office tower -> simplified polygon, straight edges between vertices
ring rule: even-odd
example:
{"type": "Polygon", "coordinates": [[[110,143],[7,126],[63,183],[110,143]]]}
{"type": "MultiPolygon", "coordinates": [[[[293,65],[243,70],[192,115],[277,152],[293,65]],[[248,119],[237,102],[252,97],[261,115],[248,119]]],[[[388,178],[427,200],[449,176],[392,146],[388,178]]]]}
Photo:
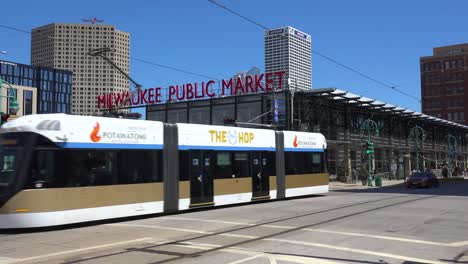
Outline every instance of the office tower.
{"type": "Polygon", "coordinates": [[[288,26],[284,27],[265,31],[265,72],[287,71],[282,82],[291,89],[297,89],[304,90],[312,88],[311,63],[311,36],[294,28],[288,26]]]}
{"type": "Polygon", "coordinates": [[[129,81],[108,63],[101,58],[89,56],[88,52],[93,49],[102,48],[110,48],[116,51],[105,54],[125,72],[129,73],[130,33],[117,30],[113,25],[97,24],[52,23],[32,30],[31,64],[35,66],[43,66],[73,71],[72,100],[72,114],[91,115],[97,112],[97,95],[129,91],[129,81]]]}

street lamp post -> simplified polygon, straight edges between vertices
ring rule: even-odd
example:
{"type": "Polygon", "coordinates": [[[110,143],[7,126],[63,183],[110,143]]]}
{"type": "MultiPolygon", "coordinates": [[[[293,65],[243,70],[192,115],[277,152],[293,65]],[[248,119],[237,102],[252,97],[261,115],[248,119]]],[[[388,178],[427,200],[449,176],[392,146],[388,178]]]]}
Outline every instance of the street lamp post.
{"type": "Polygon", "coordinates": [[[366,130],[368,135],[368,140],[366,144],[366,153],[368,156],[368,186],[372,186],[372,171],[371,173],[372,167],[372,154],[374,147],[373,143],[371,141],[371,130],[373,130],[375,136],[378,136],[379,132],[378,126],[374,120],[373,122],[373,120],[369,118],[365,120],[361,126],[361,130],[366,130]]]}
{"type": "Polygon", "coordinates": [[[413,137],[415,141],[416,157],[416,167],[418,171],[419,169],[419,138],[421,135],[421,142],[423,146],[424,144],[425,134],[424,129],[416,125],[410,131],[410,136],[412,136],[413,137]]]}
{"type": "Polygon", "coordinates": [[[449,134],[445,137],[447,137],[448,151],[448,176],[451,177],[452,177],[452,164],[454,156],[455,156],[456,140],[455,136],[449,134]]]}
{"type": "Polygon", "coordinates": [[[294,79],[294,86],[292,89],[291,87],[293,83],[291,79],[289,77],[288,79],[288,89],[290,90],[291,98],[291,130],[294,130],[294,97],[295,93],[297,90],[298,84],[297,79],[294,79]]]}
{"type": "Polygon", "coordinates": [[[16,97],[16,89],[13,88],[10,83],[7,82],[1,79],[0,80],[0,112],[3,110],[2,105],[3,102],[2,97],[6,97],[9,102],[9,109],[7,109],[7,114],[11,114],[16,115],[18,111],[19,107],[16,97]],[[8,86],[7,91],[7,96],[3,95],[3,84],[5,84],[8,86]]]}

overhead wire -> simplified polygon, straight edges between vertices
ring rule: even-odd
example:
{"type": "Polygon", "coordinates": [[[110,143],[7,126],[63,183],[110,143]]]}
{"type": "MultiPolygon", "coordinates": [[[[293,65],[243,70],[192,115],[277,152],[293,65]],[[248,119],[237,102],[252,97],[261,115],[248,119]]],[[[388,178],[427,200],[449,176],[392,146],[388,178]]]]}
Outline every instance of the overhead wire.
{"type": "MultiPolygon", "coordinates": [[[[172,66],[170,66],[154,62],[147,60],[134,57],[130,57],[130,59],[146,64],[175,71],[200,77],[209,79],[218,80],[220,79],[218,78],[217,78],[203,74],[190,71],[172,66]]],[[[0,24],[0,27],[3,28],[20,32],[30,34],[32,31],[4,25],[0,24]]]]}
{"type": "MultiPolygon", "coordinates": [[[[421,102],[420,98],[414,96],[410,94],[400,90],[395,87],[397,86],[392,86],[384,83],[366,74],[362,73],[362,72],[344,64],[334,59],[319,52],[312,50],[312,54],[313,53],[331,62],[349,70],[362,76],[363,77],[368,79],[383,86],[393,90],[411,98],[421,102]]],[[[219,3],[214,0],[207,0],[211,3],[233,14],[242,18],[259,27],[266,30],[270,30],[271,29],[259,23],[254,20],[243,15],[219,3]]]]}

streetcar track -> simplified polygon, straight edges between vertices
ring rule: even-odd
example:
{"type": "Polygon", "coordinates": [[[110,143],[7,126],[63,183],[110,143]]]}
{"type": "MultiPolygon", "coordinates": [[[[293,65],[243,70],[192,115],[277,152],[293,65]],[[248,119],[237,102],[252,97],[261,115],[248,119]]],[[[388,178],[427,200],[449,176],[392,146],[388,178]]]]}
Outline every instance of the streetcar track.
{"type": "MultiPolygon", "coordinates": [[[[239,227],[217,232],[172,241],[140,248],[138,250],[152,249],[157,247],[168,246],[176,244],[182,244],[189,241],[222,235],[224,234],[262,226],[313,215],[323,214],[329,212],[345,209],[368,204],[410,197],[412,195],[405,195],[403,196],[393,197],[374,200],[369,200],[362,202],[312,212],[264,222],[252,225],[239,227]]],[[[219,250],[237,246],[240,245],[261,240],[299,230],[304,228],[308,228],[327,223],[362,214],[376,210],[420,200],[432,198],[435,196],[427,196],[429,197],[424,197],[391,204],[341,216],[323,221],[314,224],[295,227],[268,235],[250,239],[207,250],[192,253],[177,257],[170,258],[163,260],[154,262],[151,264],[156,264],[165,263],[188,257],[194,257],[219,250]]],[[[135,249],[128,249],[125,251],[117,252],[83,259],[67,262],[63,262],[69,264],[76,263],[124,254],[128,252],[135,251],[135,249]]]]}
{"type": "MultiPolygon", "coordinates": [[[[313,224],[296,227],[282,231],[259,237],[237,242],[222,246],[210,249],[200,251],[193,253],[187,254],[182,257],[176,257],[154,262],[150,264],[159,264],[171,262],[179,259],[199,256],[208,253],[233,247],[237,247],[241,245],[267,239],[300,230],[306,228],[310,228],[316,226],[351,217],[386,208],[403,204],[422,200],[429,199],[436,196],[429,196],[400,202],[377,207],[362,211],[344,215],[316,223],[313,224]]],[[[252,226],[245,228],[250,228],[254,226],[252,226]]],[[[174,242],[170,244],[178,243],[174,242]]],[[[406,195],[402,198],[407,197],[406,195]]],[[[392,200],[390,199],[384,199],[387,200],[392,200]]],[[[184,242],[177,242],[180,243],[184,242]]]]}

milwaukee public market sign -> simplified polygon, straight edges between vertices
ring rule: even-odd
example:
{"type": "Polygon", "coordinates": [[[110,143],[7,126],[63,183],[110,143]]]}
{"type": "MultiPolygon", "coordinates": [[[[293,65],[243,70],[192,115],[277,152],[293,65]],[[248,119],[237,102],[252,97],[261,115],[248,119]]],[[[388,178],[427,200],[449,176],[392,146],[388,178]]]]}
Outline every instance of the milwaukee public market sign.
{"type": "Polygon", "coordinates": [[[98,109],[102,108],[106,109],[120,107],[134,107],[169,102],[183,101],[224,96],[235,95],[249,94],[283,90],[283,78],[287,72],[283,71],[274,72],[251,76],[247,76],[243,79],[239,77],[235,78],[225,79],[219,81],[220,88],[215,90],[216,80],[210,80],[206,82],[196,83],[188,83],[180,85],[171,85],[167,88],[157,87],[144,89],[132,94],[127,91],[119,93],[111,93],[97,96],[98,109]]]}

